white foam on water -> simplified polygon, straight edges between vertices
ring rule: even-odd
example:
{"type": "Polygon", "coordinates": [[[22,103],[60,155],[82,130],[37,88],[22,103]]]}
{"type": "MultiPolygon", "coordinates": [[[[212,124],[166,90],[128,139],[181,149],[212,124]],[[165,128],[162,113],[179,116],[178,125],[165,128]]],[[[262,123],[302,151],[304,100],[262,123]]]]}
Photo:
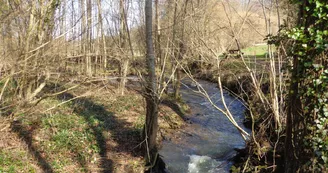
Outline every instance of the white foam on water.
{"type": "Polygon", "coordinates": [[[188,165],[188,173],[215,173],[216,171],[216,167],[221,164],[220,163],[220,162],[215,160],[208,156],[207,156],[192,155],[188,157],[190,157],[190,161],[188,165]]]}

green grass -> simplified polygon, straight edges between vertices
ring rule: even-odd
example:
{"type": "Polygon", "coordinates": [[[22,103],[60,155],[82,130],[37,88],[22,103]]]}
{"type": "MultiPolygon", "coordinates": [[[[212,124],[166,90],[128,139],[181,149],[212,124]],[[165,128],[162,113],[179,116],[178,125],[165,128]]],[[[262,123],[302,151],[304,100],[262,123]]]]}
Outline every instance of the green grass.
{"type": "Polygon", "coordinates": [[[120,113],[127,110],[136,109],[136,108],[141,106],[139,105],[144,103],[141,102],[140,104],[140,98],[139,98],[135,95],[126,95],[124,96],[120,96],[115,100],[110,103],[110,107],[111,111],[115,112],[120,113]]]}
{"type": "MultiPolygon", "coordinates": [[[[22,124],[27,130],[29,126],[36,126],[36,130],[33,134],[35,139],[34,143],[37,143],[36,147],[48,157],[44,158],[54,170],[56,172],[65,172],[65,167],[76,165],[81,165],[75,169],[80,169],[80,172],[84,172],[86,164],[91,162],[99,151],[99,148],[96,141],[96,135],[90,126],[95,126],[100,123],[98,121],[92,118],[88,119],[74,112],[74,109],[71,104],[66,104],[54,110],[55,113],[51,113],[40,115],[35,115],[27,117],[23,116],[20,116],[22,124]],[[91,123],[87,121],[92,119],[91,123]]],[[[49,105],[55,105],[60,103],[60,101],[55,99],[48,99],[42,104],[49,105]]]]}
{"type": "MultiPolygon", "coordinates": [[[[244,54],[244,59],[246,64],[252,69],[262,69],[265,62],[267,62],[269,57],[268,56],[268,49],[267,45],[259,45],[257,46],[253,46],[242,49],[242,51],[244,54]]],[[[236,59],[227,62],[222,65],[221,69],[230,71],[233,73],[242,73],[246,72],[246,69],[244,64],[241,60],[241,58],[234,58],[236,59]]],[[[275,51],[275,47],[273,47],[273,51],[275,51]]]]}
{"type": "Polygon", "coordinates": [[[265,56],[265,55],[267,52],[267,45],[260,45],[258,46],[253,46],[243,49],[242,48],[242,52],[244,53],[245,57],[246,55],[251,56],[265,56]]]}
{"type": "MultiPolygon", "coordinates": [[[[255,57],[260,58],[259,61],[262,58],[266,58],[268,51],[268,46],[266,45],[257,45],[259,46],[254,46],[248,47],[244,49],[242,49],[242,53],[243,52],[245,57],[250,56],[252,57],[257,56],[255,57]]],[[[276,49],[273,45],[273,52],[277,51],[276,50],[276,49]]]]}
{"type": "Polygon", "coordinates": [[[131,149],[139,144],[140,133],[144,125],[145,119],[144,99],[141,95],[133,93],[128,93],[124,96],[98,94],[85,98],[79,98],[43,113],[40,113],[59,104],[73,97],[70,93],[66,93],[57,97],[49,98],[42,100],[33,110],[34,114],[20,114],[16,116],[14,131],[20,138],[19,142],[27,146],[26,148],[21,147],[19,150],[24,152],[24,159],[21,159],[23,154],[9,150],[4,150],[0,147],[0,173],[7,172],[34,172],[51,169],[55,172],[91,172],[96,169],[116,169],[116,164],[121,164],[120,160],[116,161],[124,153],[130,154],[131,162],[136,170],[142,167],[138,157],[138,151],[131,151],[131,149]],[[112,155],[106,159],[109,152],[112,155]],[[103,164],[107,165],[106,168],[103,164]]]}
{"type": "Polygon", "coordinates": [[[67,166],[72,165],[76,162],[83,166],[86,162],[87,163],[91,161],[95,154],[99,152],[99,148],[96,142],[96,137],[95,135],[84,118],[78,115],[74,114],[69,115],[65,114],[56,114],[51,116],[45,117],[42,122],[41,126],[44,132],[48,132],[49,136],[49,140],[42,140],[41,146],[46,153],[53,156],[52,163],[55,165],[51,165],[58,171],[61,172],[67,166]]]}
{"type": "Polygon", "coordinates": [[[141,132],[144,126],[145,122],[145,117],[147,116],[143,115],[140,115],[137,119],[137,120],[134,125],[134,128],[139,131],[141,132]]]}
{"type": "Polygon", "coordinates": [[[23,159],[27,157],[27,153],[25,151],[15,150],[8,150],[2,149],[0,152],[0,173],[7,173],[26,172],[32,173],[36,172],[36,171],[27,160],[25,160],[23,159]]]}
{"type": "MultiPolygon", "coordinates": [[[[241,52],[245,53],[243,54],[246,62],[250,61],[254,61],[254,56],[256,56],[257,60],[262,61],[263,61],[267,60],[268,56],[267,58],[268,53],[268,49],[267,45],[259,45],[255,46],[252,46],[242,49],[241,52]]],[[[235,57],[239,54],[232,54],[231,57],[235,57]]],[[[218,56],[222,59],[226,57],[223,55],[218,56]]],[[[273,52],[277,51],[276,50],[276,49],[273,45],[273,52]]],[[[238,59],[237,57],[236,59],[238,59]]]]}

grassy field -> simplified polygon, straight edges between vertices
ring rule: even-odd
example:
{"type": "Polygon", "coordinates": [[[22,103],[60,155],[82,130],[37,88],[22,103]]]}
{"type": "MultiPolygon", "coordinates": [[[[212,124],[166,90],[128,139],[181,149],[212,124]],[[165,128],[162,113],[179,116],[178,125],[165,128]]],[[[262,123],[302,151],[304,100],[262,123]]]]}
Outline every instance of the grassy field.
{"type": "MultiPolygon", "coordinates": [[[[266,45],[257,45],[259,46],[254,46],[248,47],[244,49],[242,49],[243,54],[244,52],[244,57],[250,59],[255,59],[255,56],[257,60],[262,61],[260,60],[264,61],[267,60],[268,56],[268,46],[266,45]]],[[[275,52],[275,47],[273,47],[273,52],[275,52]]]]}
{"type": "MultiPolygon", "coordinates": [[[[241,52],[243,52],[244,57],[246,61],[250,60],[254,60],[256,57],[256,59],[261,61],[267,60],[268,56],[268,46],[266,45],[254,45],[256,46],[252,46],[242,49],[241,52]]],[[[229,57],[237,57],[238,54],[233,54],[229,57]]],[[[218,56],[222,58],[226,57],[223,55],[218,56]]],[[[275,52],[275,47],[273,47],[273,51],[275,52]]]]}
{"type": "Polygon", "coordinates": [[[243,52],[245,56],[260,56],[264,57],[267,53],[267,45],[260,45],[258,46],[253,46],[243,49],[242,48],[242,52],[243,52]]]}

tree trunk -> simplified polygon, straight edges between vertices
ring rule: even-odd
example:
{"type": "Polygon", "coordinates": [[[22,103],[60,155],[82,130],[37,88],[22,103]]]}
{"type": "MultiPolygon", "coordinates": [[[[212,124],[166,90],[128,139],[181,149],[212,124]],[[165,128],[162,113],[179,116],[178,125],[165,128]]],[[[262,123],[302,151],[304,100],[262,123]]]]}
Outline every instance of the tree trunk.
{"type": "Polygon", "coordinates": [[[286,133],[285,150],[285,173],[293,173],[297,172],[298,169],[300,169],[301,164],[298,158],[299,154],[297,151],[299,150],[298,147],[300,143],[298,136],[299,136],[297,131],[299,131],[300,126],[298,125],[300,122],[300,117],[302,116],[301,101],[299,97],[298,96],[298,90],[299,78],[297,77],[297,73],[298,69],[297,66],[298,62],[297,57],[294,57],[294,61],[293,72],[291,80],[295,82],[293,82],[290,87],[289,98],[287,114],[286,133]]]}
{"type": "MultiPolygon", "coordinates": [[[[182,16],[181,31],[180,40],[175,42],[178,43],[176,46],[178,45],[177,54],[176,52],[177,57],[175,57],[179,62],[178,64],[177,62],[176,77],[174,91],[174,95],[175,99],[179,99],[180,97],[180,92],[181,74],[180,75],[181,67],[181,63],[183,59],[185,52],[185,42],[184,38],[185,30],[185,17],[187,12],[187,8],[188,0],[186,0],[184,4],[184,7],[182,16]]],[[[177,6],[177,1],[176,4],[177,6]]],[[[176,6],[175,9],[176,10],[176,6]]],[[[176,11],[174,12],[176,13],[176,11]]]]}
{"type": "Polygon", "coordinates": [[[162,76],[160,76],[160,90],[165,89],[164,87],[166,87],[165,78],[165,73],[166,69],[165,64],[165,59],[166,58],[162,57],[161,43],[161,29],[159,13],[160,9],[159,4],[159,0],[155,0],[155,14],[156,38],[156,47],[155,45],[156,50],[157,64],[159,68],[161,71],[162,76]]]}
{"type": "MultiPolygon", "coordinates": [[[[298,70],[299,72],[298,66],[299,62],[297,56],[293,56],[293,65],[291,79],[294,82],[290,85],[289,92],[289,96],[287,114],[286,130],[285,151],[285,173],[292,173],[296,172],[300,168],[301,164],[298,158],[299,154],[298,151],[298,147],[297,149],[299,143],[298,134],[299,128],[300,118],[302,115],[301,102],[298,91],[299,91],[299,83],[300,81],[298,75],[298,70]],[[294,145],[296,144],[297,146],[294,145]]],[[[299,15],[299,19],[301,17],[300,13],[299,15]]]]}
{"type": "Polygon", "coordinates": [[[176,71],[177,64],[175,59],[177,54],[176,41],[177,24],[177,2],[176,0],[172,0],[174,1],[174,9],[173,20],[172,37],[172,42],[171,49],[173,50],[173,54],[171,58],[171,73],[174,74],[173,77],[172,82],[172,86],[174,90],[175,91],[176,85],[176,79],[175,74],[177,70],[176,71]]]}
{"type": "Polygon", "coordinates": [[[121,95],[124,95],[125,90],[126,78],[128,70],[129,63],[129,59],[126,55],[125,53],[126,41],[126,31],[125,14],[125,10],[124,6],[125,4],[125,0],[120,0],[120,47],[122,55],[121,54],[121,58],[122,56],[120,66],[121,66],[120,75],[121,76],[120,83],[120,91],[121,95]]]}
{"type": "MultiPolygon", "coordinates": [[[[102,44],[102,48],[100,48],[100,50],[102,49],[102,53],[101,51],[102,56],[103,68],[106,73],[107,65],[107,57],[106,42],[104,30],[103,25],[102,11],[102,7],[101,0],[97,0],[98,10],[98,17],[100,28],[102,44]]],[[[100,43],[99,46],[101,45],[100,43]]]]}
{"type": "Polygon", "coordinates": [[[80,0],[80,10],[82,18],[81,25],[81,54],[84,56],[80,58],[80,69],[82,73],[86,71],[86,69],[85,67],[87,66],[86,57],[86,44],[87,38],[86,33],[85,33],[87,28],[86,25],[87,21],[85,13],[85,0],[80,0]]]}
{"type": "Polygon", "coordinates": [[[147,165],[150,169],[150,172],[158,172],[152,168],[155,164],[158,157],[157,149],[156,145],[156,141],[158,126],[158,107],[157,86],[155,70],[155,60],[153,47],[152,34],[152,0],[146,0],[145,8],[146,26],[146,43],[147,53],[146,57],[148,74],[147,81],[145,97],[147,106],[146,109],[146,121],[143,132],[143,137],[145,140],[145,152],[147,165]]]}
{"type": "Polygon", "coordinates": [[[86,64],[86,71],[88,76],[92,76],[92,64],[91,60],[92,44],[92,5],[91,0],[87,0],[87,47],[86,64]]]}
{"type": "Polygon", "coordinates": [[[155,0],[155,18],[156,34],[156,46],[155,44],[156,49],[157,63],[159,64],[159,68],[160,66],[161,68],[164,63],[162,59],[161,53],[162,55],[161,48],[161,36],[160,27],[161,29],[160,25],[159,10],[159,3],[158,1],[160,0],[155,0]]]}
{"type": "MultiPolygon", "coordinates": [[[[321,154],[320,147],[316,146],[321,144],[317,144],[316,137],[321,140],[316,131],[317,126],[314,122],[321,119],[321,110],[325,108],[318,103],[322,100],[326,99],[326,96],[320,95],[327,88],[321,88],[320,85],[313,84],[313,81],[318,80],[320,72],[314,72],[312,65],[308,66],[307,63],[323,63],[320,59],[324,51],[319,49],[315,46],[317,42],[309,32],[305,31],[303,39],[307,39],[307,46],[313,48],[309,50],[301,50],[304,55],[297,54],[293,54],[293,62],[291,78],[291,82],[289,90],[286,131],[285,150],[285,173],[304,172],[326,172],[324,168],[319,170],[318,164],[322,158],[317,153],[321,154]],[[312,143],[313,147],[306,143],[312,143]],[[310,95],[307,91],[311,91],[310,95]],[[318,157],[315,160],[314,157],[318,157]]],[[[316,10],[316,4],[308,0],[305,0],[300,3],[297,27],[300,28],[310,28],[314,26],[317,32],[326,30],[326,24],[325,20],[319,21],[317,17],[310,15],[310,12],[316,10]]],[[[301,47],[302,42],[300,40],[296,39],[292,49],[301,47]]],[[[328,38],[323,38],[324,40],[328,38]]]]}

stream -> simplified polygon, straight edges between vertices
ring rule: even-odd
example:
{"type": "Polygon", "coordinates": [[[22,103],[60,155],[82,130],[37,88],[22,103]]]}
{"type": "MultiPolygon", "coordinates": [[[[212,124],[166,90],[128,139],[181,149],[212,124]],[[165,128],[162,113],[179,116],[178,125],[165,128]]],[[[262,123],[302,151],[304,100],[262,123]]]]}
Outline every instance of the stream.
{"type": "MultiPolygon", "coordinates": [[[[183,80],[183,85],[181,85],[181,94],[183,99],[189,106],[191,110],[190,114],[185,115],[188,120],[189,124],[178,132],[175,137],[168,140],[164,140],[161,148],[159,152],[167,166],[167,172],[172,173],[223,173],[228,172],[233,163],[229,160],[236,155],[235,147],[236,148],[240,149],[245,147],[245,143],[242,137],[238,131],[221,112],[215,109],[206,98],[192,90],[197,90],[196,84],[189,80],[183,80]]],[[[244,112],[245,108],[241,101],[225,92],[224,97],[227,104],[237,123],[248,132],[250,132],[243,126],[244,112]]],[[[207,91],[212,100],[218,107],[223,108],[219,89],[217,88],[217,84],[198,79],[199,84],[207,91]]]]}

